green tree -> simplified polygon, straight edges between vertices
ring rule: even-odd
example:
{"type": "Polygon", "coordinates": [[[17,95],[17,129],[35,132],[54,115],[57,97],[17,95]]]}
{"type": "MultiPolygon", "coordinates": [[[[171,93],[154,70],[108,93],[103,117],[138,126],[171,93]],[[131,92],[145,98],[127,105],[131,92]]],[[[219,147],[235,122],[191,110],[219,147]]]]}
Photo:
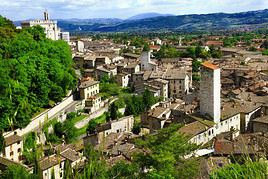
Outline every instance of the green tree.
{"type": "Polygon", "coordinates": [[[6,179],[29,179],[38,178],[32,174],[29,174],[29,173],[25,168],[20,165],[12,165],[10,166],[2,173],[1,178],[6,179]]]}
{"type": "Polygon", "coordinates": [[[109,178],[122,178],[129,179],[134,178],[132,179],[140,178],[138,177],[139,173],[139,169],[138,167],[135,163],[129,164],[125,162],[121,161],[117,163],[108,170],[109,178]]]}
{"type": "Polygon", "coordinates": [[[228,165],[229,166],[224,167],[213,172],[212,172],[210,177],[213,179],[227,179],[231,178],[236,179],[251,178],[255,178],[264,179],[268,177],[268,174],[267,163],[261,162],[253,162],[249,160],[250,161],[246,161],[246,163],[242,164],[243,165],[237,163],[228,165]]]}
{"type": "Polygon", "coordinates": [[[95,120],[90,120],[88,124],[87,131],[88,134],[94,134],[96,132],[96,128],[98,124],[95,120]]]}
{"type": "Polygon", "coordinates": [[[141,130],[141,124],[136,122],[135,122],[133,127],[132,132],[137,135],[140,134],[141,130]]]}
{"type": "Polygon", "coordinates": [[[103,178],[103,179],[108,177],[107,168],[105,161],[101,159],[102,157],[101,153],[97,151],[96,151],[90,146],[86,146],[84,153],[87,158],[87,162],[82,173],[77,177],[80,179],[88,179],[103,178]]]}
{"type": "Polygon", "coordinates": [[[192,67],[192,71],[195,72],[199,72],[200,67],[202,63],[201,61],[195,59],[194,61],[193,59],[192,67]]]}
{"type": "Polygon", "coordinates": [[[33,115],[40,111],[40,109],[49,107],[52,103],[61,101],[62,97],[66,95],[67,91],[73,89],[77,82],[75,74],[72,67],[73,63],[71,55],[71,51],[69,45],[63,41],[53,41],[45,38],[45,34],[43,28],[39,26],[29,28],[21,30],[16,30],[12,22],[0,16],[0,74],[1,78],[0,83],[0,130],[7,130],[24,127],[30,122],[33,115]]]}
{"type": "Polygon", "coordinates": [[[153,95],[152,94],[148,89],[145,89],[145,90],[142,95],[144,106],[147,110],[156,102],[153,95]]]}
{"type": "Polygon", "coordinates": [[[160,130],[157,134],[148,136],[144,139],[138,139],[135,144],[140,148],[147,152],[138,153],[134,157],[134,162],[137,163],[140,169],[150,169],[148,173],[141,173],[146,178],[152,178],[152,176],[160,178],[195,178],[198,171],[198,163],[196,159],[187,160],[182,157],[186,155],[197,149],[197,146],[188,142],[188,138],[177,132],[180,126],[176,125],[171,126],[160,130]]]}
{"type": "Polygon", "coordinates": [[[5,142],[5,140],[2,133],[0,135],[0,151],[4,151],[3,150],[5,146],[4,140],[5,142]]]}
{"type": "Polygon", "coordinates": [[[110,105],[109,110],[109,118],[112,120],[116,120],[118,117],[118,108],[115,104],[115,102],[114,102],[110,105]]]}
{"type": "Polygon", "coordinates": [[[150,51],[150,47],[149,47],[148,43],[145,43],[143,49],[143,51],[147,52],[150,51]]]}

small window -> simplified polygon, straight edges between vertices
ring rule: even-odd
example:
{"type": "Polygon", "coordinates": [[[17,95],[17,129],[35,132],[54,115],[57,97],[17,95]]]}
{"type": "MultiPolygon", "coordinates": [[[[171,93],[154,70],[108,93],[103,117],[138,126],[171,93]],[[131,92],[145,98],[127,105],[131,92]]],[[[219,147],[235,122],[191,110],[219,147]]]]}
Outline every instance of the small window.
{"type": "Polygon", "coordinates": [[[18,141],[17,143],[19,146],[20,142],[20,141],[18,141]]]}
{"type": "Polygon", "coordinates": [[[14,151],[10,152],[10,156],[13,156],[13,152],[14,151]]]}
{"type": "Polygon", "coordinates": [[[18,153],[22,152],[21,151],[21,148],[18,148],[18,153]]]}
{"type": "Polygon", "coordinates": [[[211,131],[209,131],[208,135],[209,133],[209,137],[211,135],[211,131]]]}
{"type": "Polygon", "coordinates": [[[225,123],[226,125],[228,121],[226,119],[225,123]]]}
{"type": "Polygon", "coordinates": [[[119,129],[118,128],[117,133],[119,133],[119,129]]]}

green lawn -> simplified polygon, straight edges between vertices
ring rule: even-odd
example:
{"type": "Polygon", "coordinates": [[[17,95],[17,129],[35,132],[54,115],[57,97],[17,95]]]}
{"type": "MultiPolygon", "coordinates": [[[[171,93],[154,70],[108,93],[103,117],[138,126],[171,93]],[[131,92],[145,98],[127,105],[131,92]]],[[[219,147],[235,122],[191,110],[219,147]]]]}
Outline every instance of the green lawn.
{"type": "MultiPolygon", "coordinates": [[[[86,134],[88,125],[85,126],[81,128],[76,130],[75,132],[77,137],[82,135],[85,134],[86,134]]],[[[103,114],[102,115],[92,120],[95,120],[98,124],[102,124],[106,122],[106,116],[107,115],[103,114]]],[[[79,121],[78,119],[75,120],[79,121]]],[[[84,117],[86,117],[85,115],[84,117]]],[[[80,120],[82,120],[81,118],[80,120]]]]}
{"type": "Polygon", "coordinates": [[[87,130],[87,125],[82,128],[76,130],[76,136],[80,136],[84,134],[86,134],[87,130]]]}
{"type": "Polygon", "coordinates": [[[106,114],[102,114],[102,115],[94,119],[93,119],[96,123],[101,124],[105,123],[106,121],[106,114]]]}
{"type": "Polygon", "coordinates": [[[87,115],[81,115],[76,117],[72,119],[70,120],[75,124],[80,121],[87,117],[87,115]]]}

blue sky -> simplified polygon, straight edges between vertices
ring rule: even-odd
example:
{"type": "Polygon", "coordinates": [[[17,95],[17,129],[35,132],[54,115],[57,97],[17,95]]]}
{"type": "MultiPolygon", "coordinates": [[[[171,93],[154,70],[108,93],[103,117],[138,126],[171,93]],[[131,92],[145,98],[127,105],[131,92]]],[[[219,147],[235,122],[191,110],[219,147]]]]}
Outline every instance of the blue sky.
{"type": "Polygon", "coordinates": [[[32,19],[38,19],[42,18],[42,13],[46,8],[49,12],[51,17],[55,19],[66,18],[79,18],[83,19],[88,18],[126,18],[140,13],[153,12],[181,15],[184,14],[198,14],[218,12],[237,12],[264,9],[268,8],[268,0],[0,0],[0,14],[5,16],[13,20],[32,19]]]}

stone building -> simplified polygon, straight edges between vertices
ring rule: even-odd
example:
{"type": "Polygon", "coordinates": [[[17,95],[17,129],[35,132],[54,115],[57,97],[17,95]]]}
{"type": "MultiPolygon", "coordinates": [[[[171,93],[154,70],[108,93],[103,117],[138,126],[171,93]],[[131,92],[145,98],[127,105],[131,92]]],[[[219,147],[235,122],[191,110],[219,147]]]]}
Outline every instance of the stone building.
{"type": "Polygon", "coordinates": [[[252,126],[253,130],[251,130],[255,133],[260,132],[267,133],[268,131],[268,116],[262,116],[258,118],[257,118],[252,121],[252,126]]]}
{"type": "Polygon", "coordinates": [[[191,78],[188,73],[180,69],[168,69],[165,74],[164,77],[164,79],[168,81],[168,85],[169,95],[170,98],[180,98],[189,93],[189,91],[192,85],[191,78]]]}
{"type": "Polygon", "coordinates": [[[96,128],[96,132],[92,134],[90,134],[83,139],[84,141],[84,145],[87,146],[88,144],[95,145],[100,144],[109,134],[116,133],[120,134],[121,133],[131,133],[134,125],[134,117],[132,116],[125,116],[127,117],[123,117],[117,120],[107,122],[107,123],[101,125],[96,128]]]}
{"type": "Polygon", "coordinates": [[[17,135],[15,131],[13,135],[10,135],[5,137],[4,135],[5,140],[4,141],[5,146],[3,152],[2,150],[1,156],[10,160],[18,162],[21,162],[22,158],[23,146],[23,139],[22,137],[17,135]]]}
{"type": "Polygon", "coordinates": [[[130,78],[130,74],[124,72],[122,73],[117,74],[116,78],[117,84],[118,84],[122,87],[128,87],[129,85],[130,78]]]}
{"type": "Polygon", "coordinates": [[[42,178],[45,179],[53,179],[51,178],[62,179],[64,176],[64,172],[65,160],[67,160],[63,157],[55,154],[54,155],[46,157],[40,160],[39,163],[40,169],[42,173],[42,178]]]}
{"type": "Polygon", "coordinates": [[[47,38],[54,40],[60,40],[58,39],[66,40],[68,42],[69,37],[68,36],[67,38],[68,34],[67,32],[61,32],[57,25],[57,21],[49,19],[49,15],[47,11],[45,11],[44,14],[44,20],[37,20],[25,21],[21,23],[22,28],[26,28],[39,25],[40,26],[44,28],[44,32],[45,32],[47,38]]]}
{"type": "Polygon", "coordinates": [[[80,97],[82,100],[85,99],[89,98],[98,94],[99,92],[99,81],[93,81],[87,80],[89,81],[85,81],[81,83],[79,87],[80,93],[80,97]]]}
{"type": "Polygon", "coordinates": [[[208,62],[206,62],[202,64],[201,71],[200,92],[200,110],[201,114],[205,115],[209,115],[209,117],[211,117],[215,123],[219,123],[221,118],[221,96],[220,98],[221,90],[221,84],[220,80],[221,80],[220,72],[220,68],[208,62]]]}
{"type": "Polygon", "coordinates": [[[144,71],[153,71],[157,70],[157,66],[158,66],[153,60],[152,62],[150,55],[151,57],[151,52],[143,52],[140,59],[141,63],[141,70],[144,71]]]}

